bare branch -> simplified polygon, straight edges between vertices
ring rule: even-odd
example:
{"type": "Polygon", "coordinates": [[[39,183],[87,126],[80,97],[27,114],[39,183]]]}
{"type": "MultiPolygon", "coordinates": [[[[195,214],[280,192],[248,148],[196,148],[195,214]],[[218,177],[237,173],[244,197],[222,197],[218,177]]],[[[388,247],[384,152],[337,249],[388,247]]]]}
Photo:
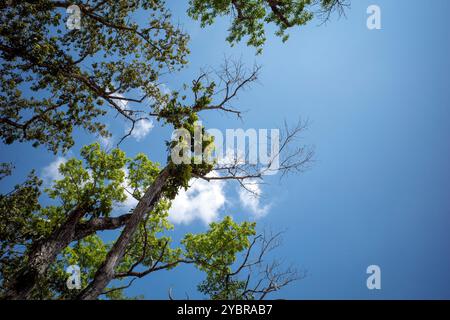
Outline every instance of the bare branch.
{"type": "Polygon", "coordinates": [[[233,60],[229,58],[225,58],[223,63],[218,70],[213,70],[209,72],[203,72],[197,79],[193,81],[193,85],[201,83],[207,88],[212,82],[212,81],[217,80],[217,88],[213,94],[214,97],[218,97],[218,100],[206,106],[199,104],[199,95],[194,91],[194,106],[191,108],[196,112],[207,110],[219,110],[230,113],[235,113],[239,118],[242,112],[234,108],[231,103],[236,97],[239,92],[246,89],[249,85],[257,80],[261,66],[255,65],[252,70],[247,70],[241,60],[233,60]],[[214,75],[213,79],[209,79],[212,74],[214,75]]]}
{"type": "Polygon", "coordinates": [[[229,275],[235,277],[247,272],[244,289],[242,295],[244,299],[255,298],[261,300],[265,298],[268,294],[279,290],[293,282],[302,279],[306,276],[306,272],[300,273],[294,268],[290,267],[281,270],[281,262],[276,259],[269,263],[265,263],[264,259],[268,254],[272,250],[279,246],[282,233],[271,234],[264,233],[257,236],[247,250],[244,257],[243,261],[236,270],[229,275]],[[249,258],[253,253],[256,242],[260,243],[260,251],[253,260],[249,258]],[[259,274],[258,279],[252,281],[252,275],[259,274]],[[261,272],[255,273],[254,268],[258,268],[261,272]]]}
{"type": "Polygon", "coordinates": [[[316,14],[321,21],[320,25],[327,23],[330,19],[333,13],[337,13],[338,17],[345,16],[345,11],[350,8],[350,0],[314,0],[313,5],[317,5],[320,9],[316,11],[316,14]]]}
{"type": "Polygon", "coordinates": [[[280,179],[292,172],[302,172],[307,169],[313,160],[314,152],[313,148],[297,143],[301,134],[305,131],[308,126],[308,122],[299,120],[297,124],[291,129],[285,121],[284,128],[280,138],[279,150],[273,150],[268,164],[264,165],[260,163],[255,164],[251,164],[247,162],[244,156],[234,153],[231,158],[228,154],[226,159],[220,159],[214,169],[217,175],[194,175],[195,177],[208,181],[218,180],[220,181],[233,180],[238,182],[242,188],[255,195],[260,196],[250,188],[251,184],[262,184],[266,176],[280,173],[280,179]],[[279,159],[279,163],[275,164],[275,159],[279,159]]]}

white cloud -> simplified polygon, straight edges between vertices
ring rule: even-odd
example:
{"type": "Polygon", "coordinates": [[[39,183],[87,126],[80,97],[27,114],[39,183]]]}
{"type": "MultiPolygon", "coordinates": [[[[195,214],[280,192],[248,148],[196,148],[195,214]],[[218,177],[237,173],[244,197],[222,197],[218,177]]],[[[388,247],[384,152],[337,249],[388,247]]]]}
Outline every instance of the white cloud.
{"type": "Polygon", "coordinates": [[[122,204],[122,205],[125,209],[129,211],[130,210],[135,208],[138,203],[138,201],[131,195],[127,192],[125,191],[127,197],[125,201],[122,204]]]}
{"type": "Polygon", "coordinates": [[[125,98],[124,95],[123,95],[119,93],[115,93],[111,95],[117,98],[116,99],[112,99],[119,107],[123,109],[127,109],[128,107],[128,101],[126,100],[122,100],[125,98]]]}
{"type": "Polygon", "coordinates": [[[166,85],[167,84],[162,83],[160,85],[159,83],[159,88],[163,94],[168,95],[172,93],[171,89],[166,85]]]}
{"type": "MultiPolygon", "coordinates": [[[[145,119],[136,122],[133,131],[131,135],[134,138],[138,141],[139,141],[146,137],[151,130],[154,126],[152,121],[145,119]]],[[[123,95],[119,93],[115,93],[114,95],[117,99],[111,99],[121,108],[125,110],[130,109],[130,108],[129,104],[127,100],[121,100],[126,97],[123,95]]],[[[109,140],[105,140],[100,142],[104,143],[111,143],[111,141],[109,140]]],[[[129,133],[130,127],[125,128],[125,133],[129,133]]]]}
{"type": "Polygon", "coordinates": [[[42,169],[41,177],[46,185],[51,185],[54,181],[55,180],[59,180],[63,178],[59,171],[59,166],[67,161],[67,159],[61,156],[59,156],[53,161],[48,165],[42,169]]]}
{"type": "Polygon", "coordinates": [[[128,210],[133,209],[138,203],[138,201],[126,190],[129,190],[130,189],[126,187],[130,184],[128,177],[129,174],[128,169],[125,168],[124,170],[125,174],[125,178],[123,182],[122,183],[122,187],[125,189],[124,192],[126,196],[126,200],[121,204],[121,207],[123,207],[128,210]]]}
{"type": "Polygon", "coordinates": [[[111,136],[107,137],[99,136],[98,141],[99,139],[100,144],[103,148],[108,149],[112,148],[114,141],[113,137],[111,136]]]}
{"type": "MultiPolygon", "coordinates": [[[[199,179],[191,179],[191,185],[187,191],[181,190],[172,203],[171,209],[169,211],[169,220],[174,223],[183,224],[188,224],[197,219],[207,224],[208,224],[218,219],[220,209],[224,206],[226,201],[224,188],[225,183],[213,180],[209,182],[199,179]]],[[[212,173],[212,175],[216,175],[216,173],[212,173]]]]}
{"type": "Polygon", "coordinates": [[[268,212],[270,208],[270,205],[266,205],[262,206],[260,202],[260,197],[262,193],[261,189],[259,184],[255,182],[251,182],[244,184],[248,190],[241,187],[239,190],[239,198],[241,203],[244,208],[249,210],[254,216],[259,217],[265,216],[268,212]]]}
{"type": "MultiPolygon", "coordinates": [[[[131,135],[133,137],[138,141],[139,141],[146,137],[154,126],[152,121],[144,119],[137,122],[136,122],[135,126],[131,135]]],[[[130,128],[128,128],[124,131],[127,133],[129,132],[130,128]]]]}

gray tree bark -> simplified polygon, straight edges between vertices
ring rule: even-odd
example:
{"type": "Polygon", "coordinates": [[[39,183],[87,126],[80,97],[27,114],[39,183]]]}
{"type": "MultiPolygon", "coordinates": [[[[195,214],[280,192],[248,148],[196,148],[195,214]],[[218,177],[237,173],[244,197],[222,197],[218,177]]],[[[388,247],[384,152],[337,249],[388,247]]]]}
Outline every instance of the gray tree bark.
{"type": "Polygon", "coordinates": [[[146,214],[153,210],[155,206],[159,201],[161,197],[162,190],[166,183],[169,177],[169,171],[167,167],[162,170],[152,185],[147,190],[133,211],[121,234],[108,253],[105,260],[97,271],[92,282],[76,297],[81,300],[94,300],[102,293],[108,284],[114,277],[116,268],[124,254],[126,249],[139,225],[139,224],[144,218],[146,214]]]}
{"type": "Polygon", "coordinates": [[[45,274],[51,263],[55,260],[57,255],[71,242],[74,237],[77,224],[86,212],[81,207],[75,207],[69,214],[65,222],[56,230],[52,233],[50,237],[37,242],[31,250],[28,256],[28,260],[25,267],[19,271],[16,277],[11,280],[5,295],[3,298],[13,300],[22,300],[28,298],[32,290],[41,276],[45,274]]]}
{"type": "Polygon", "coordinates": [[[38,242],[31,250],[28,256],[26,265],[11,282],[3,299],[20,300],[28,298],[39,279],[45,274],[49,267],[55,260],[58,254],[73,241],[80,240],[94,233],[99,230],[106,230],[119,228],[125,224],[131,216],[131,214],[127,214],[117,217],[94,218],[86,222],[79,222],[86,212],[78,207],[70,212],[65,222],[49,237],[38,242]]]}

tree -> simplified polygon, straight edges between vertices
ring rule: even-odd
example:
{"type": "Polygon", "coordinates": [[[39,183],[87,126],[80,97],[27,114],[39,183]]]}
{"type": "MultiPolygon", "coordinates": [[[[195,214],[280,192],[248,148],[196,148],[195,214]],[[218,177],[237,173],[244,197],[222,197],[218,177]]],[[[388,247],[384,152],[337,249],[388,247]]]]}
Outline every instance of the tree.
{"type": "MultiPolygon", "coordinates": [[[[84,287],[94,279],[97,270],[105,259],[112,246],[96,235],[96,231],[116,228],[125,225],[131,216],[128,212],[115,217],[110,216],[113,208],[118,206],[126,200],[126,192],[131,192],[136,199],[140,201],[142,191],[152,184],[159,171],[157,164],[152,163],[143,153],[129,159],[118,148],[108,153],[100,149],[99,143],[82,148],[82,160],[73,158],[60,166],[61,179],[55,182],[46,192],[58,204],[43,207],[38,204],[40,181],[32,174],[24,184],[16,187],[13,192],[0,198],[2,223],[0,229],[2,248],[1,254],[2,264],[0,271],[3,290],[10,286],[9,279],[14,279],[15,273],[23,268],[29,269],[33,254],[26,255],[27,250],[32,252],[37,243],[43,239],[48,240],[57,226],[64,223],[67,211],[84,203],[86,213],[76,226],[72,238],[73,246],[67,245],[48,267],[45,273],[40,276],[28,297],[42,299],[56,298],[61,299],[75,298],[79,292],[67,289],[66,282],[68,276],[65,271],[68,266],[76,264],[82,267],[82,286],[84,287]],[[23,209],[23,203],[29,203],[29,208],[23,209]],[[124,175],[126,168],[129,173],[126,180],[124,175]],[[18,211],[10,214],[12,207],[18,211]]],[[[202,234],[186,234],[179,247],[171,248],[171,238],[167,234],[173,227],[167,219],[170,202],[164,199],[140,222],[137,231],[127,245],[125,253],[115,269],[113,279],[130,279],[127,285],[120,287],[106,287],[101,293],[110,298],[123,297],[122,290],[132,284],[134,280],[158,271],[173,268],[180,264],[193,264],[207,273],[208,283],[213,279],[229,279],[232,274],[225,273],[235,261],[238,253],[248,250],[243,263],[232,276],[237,276],[240,271],[259,264],[271,241],[265,244],[259,256],[259,262],[249,262],[250,252],[257,241],[262,239],[260,234],[250,241],[251,237],[255,235],[255,223],[244,222],[238,225],[229,217],[218,223],[212,223],[209,230],[202,234]],[[141,270],[135,271],[139,265],[141,270]]],[[[227,284],[227,288],[222,290],[221,297],[234,298],[227,284]]],[[[207,290],[199,290],[216,299],[218,288],[213,293],[207,290]]]]}
{"type": "MultiPolygon", "coordinates": [[[[53,0],[21,1],[11,0],[0,3],[0,52],[2,65],[0,75],[0,136],[4,143],[10,144],[16,141],[30,141],[35,146],[44,145],[54,152],[68,150],[74,143],[73,130],[78,127],[107,137],[109,133],[101,118],[112,111],[131,123],[130,134],[137,122],[152,117],[163,118],[162,110],[170,98],[164,93],[159,82],[161,76],[180,69],[186,64],[188,36],[170,22],[171,17],[162,0],[76,1],[81,13],[82,29],[68,30],[65,26],[67,15],[64,11],[73,3],[53,0]],[[142,10],[150,20],[143,26],[131,15],[142,10]],[[128,109],[123,106],[126,101],[142,105],[142,109],[128,109]],[[33,93],[25,94],[22,88],[29,88],[33,93]]],[[[348,3],[344,0],[285,0],[281,1],[269,0],[241,1],[191,0],[188,15],[201,21],[202,26],[213,23],[216,16],[231,15],[233,20],[228,39],[233,44],[245,36],[249,37],[248,44],[260,48],[264,42],[264,23],[275,23],[280,29],[278,33],[286,41],[285,31],[291,27],[305,24],[312,19],[314,6],[319,6],[318,14],[328,19],[332,11],[341,12],[348,3]]]]}
{"type": "MultiPolygon", "coordinates": [[[[251,292],[228,272],[238,253],[253,248],[250,237],[254,235],[254,225],[246,223],[239,225],[226,218],[222,223],[212,224],[209,231],[201,235],[186,235],[182,248],[170,248],[170,238],[160,235],[172,227],[167,220],[167,210],[181,188],[188,188],[191,179],[219,180],[235,180],[245,188],[245,181],[261,180],[270,168],[233,162],[225,165],[210,162],[177,164],[171,160],[171,150],[181,141],[169,141],[167,163],[163,168],[152,162],[143,153],[129,160],[119,148],[107,153],[96,144],[83,147],[80,159],[72,159],[59,167],[63,178],[46,191],[49,196],[60,201],[60,205],[42,206],[39,201],[41,192],[39,179],[32,173],[26,182],[1,197],[1,277],[2,295],[8,299],[39,298],[63,298],[94,299],[103,293],[112,298],[121,296],[121,289],[108,287],[112,280],[132,277],[131,281],[162,269],[170,269],[181,263],[193,263],[207,273],[207,280],[199,289],[213,297],[254,297],[258,289],[251,292]],[[75,293],[66,291],[64,268],[75,261],[83,261],[83,291],[75,293]],[[244,234],[227,248],[227,259],[211,262],[217,229],[226,238],[235,235],[237,229],[244,234]],[[125,192],[129,192],[139,202],[132,211],[113,218],[110,214],[114,207],[125,200],[125,192]],[[95,234],[100,230],[121,229],[121,233],[114,243],[106,244],[95,234]],[[239,294],[229,294],[230,285],[240,289],[239,294]],[[225,287],[212,288],[213,283],[225,283],[225,287]],[[138,265],[147,269],[143,272],[135,271],[138,265]],[[221,174],[211,176],[212,170],[221,174]],[[217,277],[229,279],[220,282],[217,277]]],[[[0,49],[1,57],[0,134],[4,143],[30,141],[35,146],[43,145],[53,152],[66,151],[74,144],[73,132],[78,126],[92,133],[108,136],[103,117],[114,112],[130,123],[130,130],[119,143],[132,133],[136,123],[152,117],[166,125],[194,133],[199,112],[220,111],[241,115],[232,104],[239,91],[248,86],[257,79],[259,67],[247,70],[241,63],[226,61],[219,72],[202,74],[180,91],[165,92],[158,81],[162,75],[178,71],[186,62],[188,36],[173,25],[163,0],[131,1],[78,1],[77,5],[82,15],[82,29],[69,30],[65,28],[65,10],[71,3],[51,0],[13,1],[0,4],[0,49]],[[135,12],[144,13],[150,19],[144,26],[133,19],[135,12]],[[126,109],[125,101],[135,103],[142,108],[126,109]]],[[[201,19],[203,24],[211,24],[217,15],[238,13],[229,41],[234,42],[247,35],[251,38],[250,45],[261,47],[263,21],[278,24],[282,36],[287,28],[305,23],[312,18],[306,8],[318,3],[309,1],[254,1],[252,9],[243,1],[190,1],[189,15],[201,19]],[[260,11],[257,16],[251,15],[254,9],[260,11]]],[[[303,169],[311,158],[312,152],[304,147],[288,148],[305,127],[301,123],[292,129],[287,128],[279,151],[283,158],[280,168],[281,174],[303,169]]],[[[330,12],[343,3],[337,0],[324,0],[319,2],[324,12],[330,12]]],[[[206,135],[200,150],[207,154],[212,150],[213,138],[206,135]]],[[[10,166],[3,164],[2,177],[10,173],[10,166]]],[[[282,286],[268,285],[267,293],[282,286]]],[[[270,271],[266,278],[275,279],[270,271]]],[[[245,262],[241,270],[247,269],[245,262]]]]}
{"type": "MultiPolygon", "coordinates": [[[[73,158],[60,166],[60,172],[63,178],[55,182],[46,192],[52,199],[58,200],[58,205],[40,206],[38,202],[40,181],[32,174],[24,184],[16,187],[13,192],[0,198],[1,210],[1,256],[2,260],[1,277],[3,290],[9,286],[8,281],[13,278],[15,273],[22,268],[28,268],[32,260],[23,253],[32,250],[41,239],[47,241],[55,228],[65,220],[67,211],[82,204],[86,213],[75,228],[71,241],[74,245],[65,247],[49,266],[46,273],[39,278],[29,298],[76,298],[77,291],[69,290],[66,286],[67,275],[65,271],[68,266],[75,264],[82,266],[82,286],[86,286],[93,278],[111,246],[96,235],[96,231],[116,228],[124,225],[130,218],[129,212],[115,217],[110,217],[111,211],[126,199],[126,190],[130,191],[136,199],[140,200],[142,191],[152,184],[159,171],[158,166],[150,161],[143,153],[131,159],[127,158],[117,148],[109,154],[101,150],[99,144],[83,147],[82,153],[83,161],[73,158]],[[129,173],[126,180],[124,175],[125,167],[129,173]],[[24,203],[29,203],[29,207],[23,208],[24,203]],[[12,209],[17,210],[11,214],[12,209]]],[[[181,263],[196,264],[205,270],[220,268],[229,260],[211,263],[209,256],[214,248],[218,249],[217,235],[214,231],[220,227],[223,235],[230,239],[236,238],[231,246],[229,242],[222,242],[219,248],[229,250],[229,259],[234,259],[234,255],[249,246],[248,237],[254,234],[255,224],[244,222],[240,226],[227,217],[223,222],[210,225],[212,230],[202,235],[186,235],[182,243],[185,248],[171,248],[171,238],[165,234],[174,227],[167,220],[169,204],[168,200],[163,200],[140,222],[137,232],[133,236],[121,261],[115,270],[114,279],[139,278],[160,270],[169,269],[181,263]],[[135,271],[137,266],[146,267],[145,271],[135,271]],[[202,246],[198,245],[198,237],[202,237],[202,246]]],[[[121,297],[122,288],[105,288],[104,293],[110,298],[121,297]]]]}
{"type": "Polygon", "coordinates": [[[208,262],[197,264],[200,269],[206,272],[206,279],[198,287],[199,291],[216,300],[246,300],[263,299],[271,292],[277,291],[293,281],[303,278],[307,273],[298,273],[295,268],[280,269],[281,264],[277,259],[267,263],[268,253],[280,245],[281,233],[273,234],[264,233],[255,235],[254,225],[243,224],[239,226],[233,224],[232,218],[227,217],[220,223],[212,223],[209,230],[205,234],[187,235],[184,240],[188,256],[196,260],[208,262]],[[238,263],[236,255],[242,251],[242,256],[238,263]]]}
{"type": "Polygon", "coordinates": [[[275,24],[278,28],[276,35],[281,37],[284,43],[288,38],[287,29],[297,26],[303,26],[312,20],[315,12],[325,22],[329,19],[332,13],[336,11],[341,15],[349,4],[347,0],[227,0],[223,1],[211,0],[190,0],[190,7],[187,13],[193,18],[200,21],[202,26],[204,27],[213,23],[218,16],[231,15],[232,20],[227,39],[231,44],[241,41],[244,37],[248,37],[247,44],[258,48],[258,53],[262,53],[262,47],[266,40],[265,33],[265,25],[271,23],[275,24]]]}
{"type": "Polygon", "coordinates": [[[170,21],[170,13],[165,9],[163,1],[90,1],[76,2],[82,13],[82,29],[68,30],[65,25],[67,17],[65,11],[73,2],[44,0],[34,1],[18,1],[2,2],[0,22],[0,47],[2,63],[1,77],[0,116],[1,139],[8,144],[18,141],[30,141],[36,146],[43,144],[53,151],[69,149],[74,143],[72,135],[74,127],[81,127],[93,133],[108,136],[105,124],[99,120],[110,111],[117,112],[134,127],[135,123],[149,117],[150,109],[162,104],[166,100],[158,82],[160,75],[181,68],[186,62],[188,36],[172,25],[170,21]],[[129,110],[123,107],[123,101],[134,101],[148,104],[150,97],[152,101],[148,110],[129,110]],[[144,10],[149,19],[145,26],[138,25],[130,16],[138,10],[144,10]],[[25,94],[22,88],[29,88],[33,94],[25,94]]]}

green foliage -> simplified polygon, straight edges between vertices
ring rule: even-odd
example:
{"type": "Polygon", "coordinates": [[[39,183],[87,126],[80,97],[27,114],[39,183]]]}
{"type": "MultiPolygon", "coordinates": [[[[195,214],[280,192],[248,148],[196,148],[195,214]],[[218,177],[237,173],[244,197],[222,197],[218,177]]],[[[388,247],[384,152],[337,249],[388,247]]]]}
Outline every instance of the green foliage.
{"type": "Polygon", "coordinates": [[[232,20],[227,39],[231,44],[241,41],[243,37],[248,37],[247,44],[258,48],[258,52],[261,52],[261,48],[266,39],[265,32],[265,24],[274,23],[278,28],[276,35],[281,37],[284,42],[288,37],[286,30],[291,27],[304,25],[312,19],[313,14],[307,7],[312,4],[312,0],[190,0],[190,6],[188,13],[192,18],[200,21],[202,27],[213,24],[216,18],[222,16],[232,16],[232,20]]]}
{"type": "Polygon", "coordinates": [[[147,188],[151,186],[155,178],[159,172],[159,165],[150,161],[146,155],[142,153],[139,153],[132,159],[128,161],[128,177],[129,187],[132,191],[132,196],[139,200],[147,188]]]}
{"type": "Polygon", "coordinates": [[[109,135],[101,118],[109,110],[117,111],[130,120],[136,115],[123,109],[114,97],[129,92],[139,92],[152,99],[156,106],[165,101],[165,95],[156,84],[161,73],[181,68],[186,62],[188,36],[171,24],[171,15],[165,8],[164,2],[159,0],[118,0],[111,4],[102,0],[86,1],[76,1],[81,11],[81,30],[70,30],[66,28],[67,4],[48,0],[32,1],[12,1],[12,5],[0,5],[0,54],[1,60],[0,83],[0,136],[4,143],[10,144],[16,141],[32,141],[34,146],[45,145],[52,151],[69,149],[74,143],[73,131],[77,126],[93,133],[97,132],[104,136],[109,135]],[[145,25],[134,22],[137,11],[146,15],[145,25]],[[32,91],[29,95],[24,93],[25,88],[32,91]]]}
{"type": "Polygon", "coordinates": [[[14,247],[27,242],[33,239],[37,239],[42,231],[43,222],[41,217],[33,214],[42,208],[39,203],[39,198],[41,194],[40,188],[42,181],[32,172],[24,183],[15,186],[13,190],[9,193],[0,195],[0,257],[7,255],[15,256],[15,252],[14,247]]]}
{"type": "Polygon", "coordinates": [[[81,151],[85,164],[80,160],[73,158],[60,165],[59,172],[64,178],[55,182],[52,188],[46,190],[50,197],[54,199],[59,198],[63,204],[62,208],[66,210],[76,206],[81,206],[93,216],[106,216],[111,212],[114,202],[123,202],[126,198],[122,184],[124,183],[125,173],[123,169],[127,161],[125,155],[122,151],[115,149],[109,154],[102,150],[101,151],[100,144],[96,143],[91,145],[83,147],[81,151]]]}
{"type": "MultiPolygon", "coordinates": [[[[10,5],[0,4],[0,56],[1,60],[0,83],[0,137],[5,144],[27,141],[35,146],[44,145],[55,153],[59,150],[66,151],[74,144],[73,134],[76,127],[106,137],[110,135],[102,118],[110,111],[118,113],[125,119],[134,123],[143,116],[154,116],[178,127],[189,117],[191,121],[194,110],[178,102],[178,93],[168,94],[157,85],[161,74],[178,70],[186,64],[188,36],[172,24],[171,15],[162,0],[76,1],[81,13],[81,28],[72,30],[66,28],[68,3],[50,0],[12,1],[10,5]],[[122,103],[126,101],[141,102],[143,97],[150,101],[145,110],[128,110],[122,103]],[[136,15],[147,17],[143,23],[137,23],[136,15]]],[[[304,25],[313,18],[312,7],[317,5],[327,14],[342,4],[339,0],[189,0],[188,16],[200,21],[202,26],[210,25],[220,16],[233,16],[227,39],[232,45],[248,36],[247,44],[256,47],[260,53],[265,40],[265,24],[273,24],[277,26],[276,34],[286,41],[288,28],[304,25]]],[[[198,81],[192,88],[197,97],[194,109],[202,108],[210,103],[215,84],[202,88],[198,81]]]]}
{"type": "Polygon", "coordinates": [[[38,299],[74,299],[79,291],[72,288],[72,290],[68,289],[66,283],[69,275],[66,271],[69,266],[74,265],[80,266],[81,285],[86,285],[92,278],[96,270],[100,265],[105,257],[109,246],[103,242],[101,238],[96,235],[91,235],[77,242],[66,248],[58,258],[56,262],[52,264],[45,278],[40,280],[37,287],[33,291],[33,298],[38,299]]]}
{"type": "MultiPolygon", "coordinates": [[[[163,234],[174,227],[167,221],[168,211],[170,206],[168,202],[162,201],[154,211],[149,214],[146,220],[140,224],[139,230],[134,236],[128,247],[125,255],[116,270],[118,280],[127,278],[127,272],[133,269],[138,265],[142,268],[151,268],[157,259],[160,263],[177,265],[173,262],[178,261],[182,250],[178,248],[174,249],[170,248],[171,238],[163,234]]],[[[68,275],[65,271],[69,265],[78,265],[81,269],[81,285],[83,289],[90,281],[92,281],[97,270],[105,258],[108,251],[111,247],[113,243],[106,243],[97,235],[92,235],[77,242],[72,246],[66,248],[61,256],[53,266],[51,273],[47,279],[47,286],[58,290],[53,290],[53,294],[57,293],[53,298],[57,297],[61,299],[74,299],[80,290],[69,290],[66,286],[66,282],[68,275]]],[[[108,292],[103,296],[109,299],[126,299],[120,284],[111,284],[104,292],[108,292]]]]}
{"type": "Polygon", "coordinates": [[[0,163],[0,181],[7,176],[11,175],[13,169],[13,165],[10,163],[0,163]]]}
{"type": "MultiPolygon", "coordinates": [[[[147,156],[141,153],[132,158],[127,158],[122,150],[115,149],[108,153],[100,148],[98,142],[81,148],[81,159],[72,158],[60,165],[59,172],[62,177],[45,190],[49,197],[59,202],[45,207],[39,204],[41,181],[32,173],[24,183],[15,187],[13,191],[8,194],[0,196],[0,245],[2,264],[0,271],[0,284],[11,277],[26,264],[26,254],[35,242],[47,238],[54,229],[64,221],[69,211],[75,207],[83,208],[86,213],[83,223],[94,217],[108,217],[114,208],[126,200],[125,187],[137,200],[141,197],[144,190],[150,186],[160,171],[157,164],[150,161],[147,156]]],[[[212,223],[208,231],[200,234],[187,234],[179,247],[171,247],[172,240],[168,233],[174,227],[168,220],[168,211],[170,207],[170,191],[166,190],[165,196],[140,225],[138,231],[133,237],[128,246],[125,255],[116,269],[117,279],[122,280],[141,275],[135,271],[136,266],[152,271],[175,268],[181,262],[193,263],[207,274],[208,283],[213,279],[219,279],[228,272],[236,258],[236,254],[247,248],[249,244],[248,238],[255,234],[255,224],[247,222],[238,225],[229,216],[219,223],[212,223]]],[[[32,293],[34,299],[74,299],[80,290],[69,290],[66,285],[68,275],[65,270],[71,265],[80,265],[82,287],[86,286],[93,278],[111,246],[96,234],[92,234],[67,246],[51,266],[45,277],[41,279],[32,293]]],[[[183,186],[180,181],[189,181],[193,169],[190,165],[176,166],[172,164],[173,190],[183,186]]],[[[106,289],[106,299],[124,299],[123,290],[115,284],[106,289]]],[[[215,290],[223,292],[224,288],[206,289],[204,284],[199,287],[206,295],[215,290]]],[[[218,297],[218,293],[211,294],[212,297],[218,297]]]]}
{"type": "Polygon", "coordinates": [[[255,223],[245,222],[241,224],[234,222],[230,216],[226,216],[222,222],[218,223],[211,223],[208,231],[203,234],[187,234],[182,243],[186,246],[187,257],[200,262],[199,267],[201,270],[208,271],[212,268],[216,272],[226,272],[230,271],[230,267],[234,262],[236,258],[236,253],[240,252],[249,246],[248,236],[255,235],[255,223]]]}
{"type": "Polygon", "coordinates": [[[23,264],[23,257],[24,247],[31,242],[39,239],[45,231],[46,225],[45,219],[40,214],[34,214],[41,209],[39,202],[39,198],[41,194],[40,187],[42,182],[32,171],[24,183],[15,186],[13,190],[7,194],[0,195],[0,293],[5,280],[15,273],[23,264]]]}
{"type": "MultiPolygon", "coordinates": [[[[81,276],[81,287],[83,288],[91,281],[92,281],[97,270],[105,258],[108,251],[111,247],[113,243],[105,243],[102,238],[94,234],[74,243],[65,249],[56,262],[52,265],[48,274],[45,278],[41,280],[39,285],[34,291],[34,297],[42,299],[74,299],[80,291],[75,289],[69,290],[65,284],[69,275],[65,271],[69,265],[76,265],[80,266],[81,276]]],[[[149,268],[158,260],[160,263],[177,265],[174,262],[179,260],[181,253],[181,248],[170,249],[171,238],[162,234],[174,227],[167,220],[169,204],[163,200],[153,212],[149,214],[147,220],[140,225],[139,230],[130,243],[126,253],[116,270],[117,275],[124,274],[123,277],[119,275],[118,280],[127,278],[126,273],[135,266],[145,267],[149,268]]],[[[116,283],[106,288],[104,297],[108,299],[123,299],[128,298],[124,295],[122,287],[116,283]]]]}
{"type": "Polygon", "coordinates": [[[183,243],[186,249],[186,256],[195,261],[198,268],[206,273],[206,278],[198,287],[199,291],[213,299],[242,299],[245,286],[245,281],[238,280],[230,277],[232,264],[236,261],[237,254],[249,248],[250,242],[249,238],[255,235],[255,223],[245,222],[239,224],[233,221],[231,217],[227,216],[220,223],[211,223],[208,231],[202,234],[187,234],[184,239],[183,243]]]}
{"type": "MultiPolygon", "coordinates": [[[[32,172],[24,183],[15,187],[13,191],[0,197],[0,255],[1,259],[0,278],[2,282],[10,277],[26,263],[26,254],[31,248],[32,244],[49,236],[52,231],[63,222],[72,208],[81,208],[86,214],[82,222],[94,217],[108,217],[114,209],[127,199],[125,188],[130,189],[135,198],[140,199],[140,192],[149,187],[159,173],[158,164],[153,163],[142,153],[133,158],[127,158],[122,150],[115,149],[108,153],[100,148],[98,142],[81,148],[81,159],[72,158],[60,165],[59,172],[62,177],[45,190],[49,197],[58,202],[45,207],[40,205],[41,187],[42,182],[32,172]],[[124,176],[127,169],[128,177],[124,176]]],[[[97,268],[103,260],[110,245],[104,243],[97,235],[92,235],[66,248],[49,272],[46,278],[41,280],[39,286],[34,291],[35,298],[71,298],[75,293],[67,290],[65,282],[68,276],[64,271],[69,265],[76,264],[83,266],[83,284],[91,280],[97,268]]],[[[173,227],[167,221],[169,202],[161,201],[146,222],[146,241],[152,244],[153,250],[147,252],[153,256],[158,247],[154,245],[157,241],[163,243],[170,242],[170,239],[162,238],[157,240],[157,234],[173,227]]],[[[120,268],[126,268],[133,264],[141,247],[142,233],[133,242],[120,268]]],[[[168,248],[161,261],[171,261],[177,256],[177,252],[168,248]]]]}
{"type": "Polygon", "coordinates": [[[209,273],[204,281],[201,282],[198,286],[198,291],[208,296],[212,300],[253,300],[254,298],[252,294],[244,294],[246,287],[246,281],[232,278],[225,274],[209,273]]]}
{"type": "MultiPolygon", "coordinates": [[[[208,135],[204,127],[199,125],[197,115],[194,108],[190,108],[188,115],[185,119],[181,113],[176,115],[177,119],[175,129],[180,130],[185,130],[188,136],[191,138],[190,141],[185,141],[181,138],[166,142],[169,153],[167,166],[171,173],[167,183],[162,190],[168,199],[174,199],[181,187],[185,189],[189,188],[189,181],[196,176],[203,176],[212,171],[214,164],[212,161],[204,161],[204,159],[208,158],[213,149],[214,141],[213,136],[208,135]],[[172,150],[177,146],[186,145],[187,149],[189,152],[189,159],[188,163],[175,164],[172,160],[172,150]],[[195,132],[197,131],[201,132],[203,138],[199,150],[201,150],[201,154],[196,154],[195,150],[197,141],[195,139],[195,132]],[[195,161],[198,156],[201,161],[195,161]]],[[[178,156],[183,157],[182,150],[178,156]]]]}
{"type": "MultiPolygon", "coordinates": [[[[213,162],[197,161],[195,133],[198,128],[198,111],[221,108],[213,105],[217,84],[213,82],[203,83],[200,78],[187,87],[194,95],[194,104],[189,106],[179,92],[164,93],[157,84],[161,74],[182,68],[186,62],[188,36],[172,25],[163,1],[157,0],[77,1],[82,13],[81,30],[69,30],[65,27],[67,3],[49,0],[13,1],[10,5],[0,4],[0,137],[5,144],[27,141],[36,146],[43,145],[53,152],[66,151],[74,145],[73,131],[78,128],[107,137],[109,133],[102,119],[111,109],[130,121],[136,121],[143,111],[127,110],[120,103],[120,97],[141,95],[151,102],[143,112],[176,129],[186,130],[190,134],[189,164],[174,164],[168,156],[169,177],[163,188],[162,199],[140,224],[128,245],[124,256],[115,270],[117,279],[120,283],[131,278],[144,276],[158,270],[174,268],[181,263],[193,263],[206,274],[206,279],[197,288],[212,299],[231,299],[252,298],[244,295],[245,282],[229,275],[239,253],[249,248],[250,238],[255,235],[255,224],[247,222],[239,224],[227,216],[223,221],[212,223],[205,233],[186,235],[180,245],[174,245],[169,233],[173,227],[167,218],[170,204],[181,188],[187,189],[191,178],[208,174],[213,168],[213,162]],[[138,14],[146,17],[145,24],[138,24],[134,19],[138,14]]],[[[59,173],[63,176],[44,191],[52,201],[49,205],[41,206],[41,182],[32,172],[24,183],[15,187],[11,192],[0,196],[0,295],[4,291],[9,280],[27,265],[27,255],[36,244],[48,239],[75,209],[84,213],[76,228],[95,220],[110,218],[114,209],[120,208],[130,195],[139,201],[160,173],[159,164],[152,162],[143,152],[130,159],[119,148],[106,153],[97,143],[81,148],[81,158],[72,158],[59,166],[59,173]]],[[[228,41],[233,44],[248,36],[248,44],[260,49],[265,40],[264,24],[273,22],[278,28],[277,35],[287,40],[286,29],[305,24],[313,17],[308,8],[312,0],[190,0],[189,16],[201,21],[202,26],[211,25],[218,16],[233,15],[228,41]]],[[[68,290],[66,268],[71,265],[80,265],[83,288],[90,282],[112,246],[95,232],[75,239],[60,254],[33,290],[31,299],[71,299],[77,296],[78,290],[68,290]]],[[[125,299],[123,288],[115,283],[106,288],[105,296],[110,299],[125,299]]],[[[200,129],[204,137],[200,148],[208,157],[215,143],[202,125],[200,129]]],[[[0,180],[11,173],[11,165],[1,163],[0,180]]],[[[336,0],[321,0],[322,7],[330,8],[336,0]]],[[[169,141],[167,145],[169,153],[179,141],[169,141]]]]}

